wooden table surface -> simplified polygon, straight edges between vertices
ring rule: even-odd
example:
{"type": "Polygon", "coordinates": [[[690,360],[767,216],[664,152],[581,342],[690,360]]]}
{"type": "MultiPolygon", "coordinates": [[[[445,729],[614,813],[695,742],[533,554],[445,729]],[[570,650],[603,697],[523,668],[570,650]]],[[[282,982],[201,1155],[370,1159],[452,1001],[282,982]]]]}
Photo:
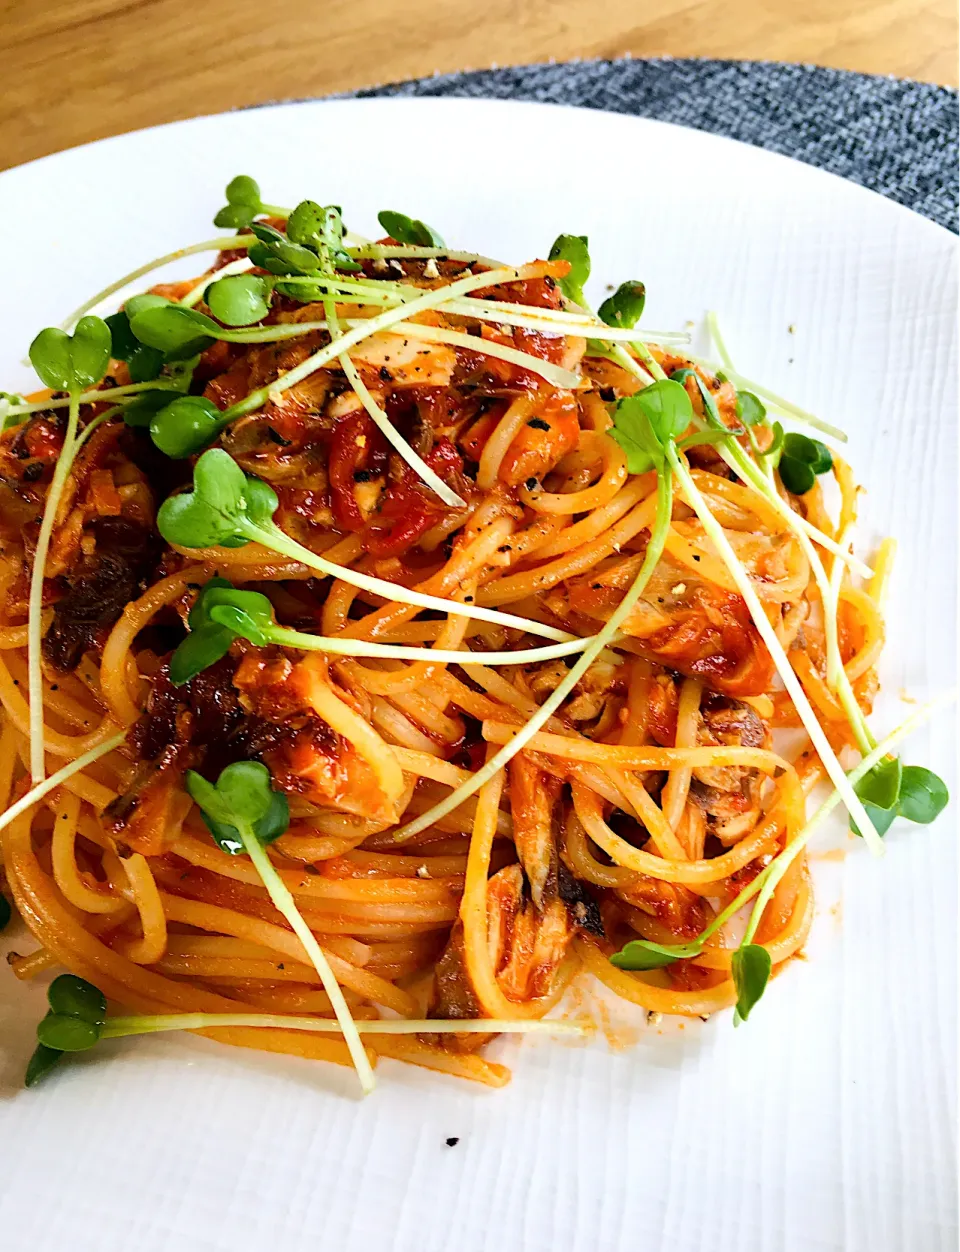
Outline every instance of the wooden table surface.
{"type": "Polygon", "coordinates": [[[957,0],[629,0],[326,0],[265,4],[258,0],[0,0],[0,47],[4,52],[3,90],[0,94],[0,166],[7,166],[114,133],[259,102],[318,95],[442,71],[578,57],[687,56],[800,61],[957,85],[957,0]]]}

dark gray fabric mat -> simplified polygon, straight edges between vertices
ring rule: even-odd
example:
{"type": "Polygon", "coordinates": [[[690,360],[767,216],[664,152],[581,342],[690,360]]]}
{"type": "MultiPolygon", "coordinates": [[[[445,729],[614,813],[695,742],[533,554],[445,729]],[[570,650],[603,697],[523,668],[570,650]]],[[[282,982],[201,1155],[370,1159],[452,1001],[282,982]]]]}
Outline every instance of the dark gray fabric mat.
{"type": "Polygon", "coordinates": [[[777,63],[629,58],[526,66],[450,74],[352,92],[353,96],[445,96],[530,100],[582,106],[658,119],[724,135],[790,156],[842,176],[890,198],[956,232],[958,228],[958,94],[955,90],[928,84],[816,67],[777,63]]]}

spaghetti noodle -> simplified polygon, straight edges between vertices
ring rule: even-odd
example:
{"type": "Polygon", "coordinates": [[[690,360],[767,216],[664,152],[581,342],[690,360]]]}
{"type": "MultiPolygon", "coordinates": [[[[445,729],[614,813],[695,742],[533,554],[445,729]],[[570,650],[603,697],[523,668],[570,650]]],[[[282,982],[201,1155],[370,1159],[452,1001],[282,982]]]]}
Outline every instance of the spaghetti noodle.
{"type": "MultiPolygon", "coordinates": [[[[83,442],[74,447],[62,396],[43,392],[12,408],[0,441],[0,649],[2,841],[5,883],[40,948],[12,963],[21,979],[61,965],[125,1007],[240,1045],[349,1064],[348,1048],[329,1031],[338,987],[370,1058],[386,1055],[499,1087],[508,1073],[482,1054],[494,1026],[542,1019],[575,979],[592,974],[620,997],[655,1013],[710,1014],[738,1000],[728,928],[652,974],[614,967],[608,958],[629,942],[689,945],[795,841],[805,825],[805,796],[843,748],[862,750],[883,639],[882,603],[893,551],[886,545],[862,588],[848,547],[858,488],[846,464],[831,460],[842,506],[834,526],[817,485],[792,493],[777,473],[774,423],[742,423],[743,401],[731,382],[666,345],[642,343],[630,320],[601,321],[570,296],[566,258],[514,268],[407,237],[349,249],[330,227],[335,211],[318,207],[313,235],[304,208],[254,222],[252,233],[212,242],[221,259],[202,279],[153,287],[153,309],[183,307],[205,333],[179,356],[149,336],[131,304],[112,324],[111,361],[104,380],[69,404],[83,442]],[[244,473],[276,493],[275,523],[294,547],[167,542],[156,525],[159,504],[189,486],[196,458],[162,455],[171,390],[244,473]],[[336,979],[330,987],[255,862],[217,847],[183,784],[188,769],[213,782],[227,765],[261,761],[290,812],[283,834],[261,852],[336,979]],[[652,467],[636,473],[616,423],[619,404],[663,377],[683,388],[692,415],[682,462],[668,518],[652,467]],[[178,682],[176,655],[211,626],[212,581],[265,598],[279,642],[228,633],[219,652],[178,682]],[[642,591],[609,641],[601,633],[644,567],[658,519],[666,538],[642,591]],[[774,750],[773,732],[802,725],[808,736],[791,763],[774,750]],[[240,326],[223,319],[239,293],[263,304],[240,326]],[[56,465],[75,456],[59,503],[46,509],[56,465]],[[29,593],[40,525],[47,563],[29,593]],[[784,649],[793,698],[768,643],[784,649]],[[31,628],[44,637],[39,658],[30,651],[31,628]],[[743,599],[746,579],[764,620],[743,599]],[[42,736],[30,730],[40,700],[42,736]]],[[[803,851],[777,879],[757,937],[777,969],[804,945],[814,909],[803,851]]]]}

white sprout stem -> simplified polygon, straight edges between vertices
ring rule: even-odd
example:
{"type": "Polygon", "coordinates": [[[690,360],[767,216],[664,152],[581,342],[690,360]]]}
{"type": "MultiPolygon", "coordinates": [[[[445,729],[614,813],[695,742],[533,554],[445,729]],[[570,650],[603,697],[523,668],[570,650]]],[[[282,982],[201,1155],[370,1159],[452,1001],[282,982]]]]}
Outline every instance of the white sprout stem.
{"type": "MultiPolygon", "coordinates": [[[[753,430],[748,428],[751,445],[760,464],[755,466],[732,436],[726,446],[720,449],[720,454],[729,466],[769,500],[780,516],[787,521],[795,532],[802,530],[817,543],[865,578],[872,577],[873,571],[864,563],[854,556],[847,546],[832,539],[799,515],[784,501],[777,491],[770,462],[759,450],[753,430]]],[[[724,368],[731,377],[736,373],[732,358],[720,331],[718,317],[714,311],[707,313],[708,329],[715,343],[724,368]]]]}
{"type": "Polygon", "coordinates": [[[344,353],[338,358],[347,379],[376,426],[399,454],[442,501],[448,508],[466,508],[466,502],[446,484],[401,435],[369,391],[348,354],[344,353]]]}
{"type": "MultiPolygon", "coordinates": [[[[466,299],[453,300],[439,310],[484,321],[532,330],[556,336],[571,336],[597,338],[612,342],[635,343],[635,331],[629,328],[611,327],[596,320],[554,322],[551,318],[541,317],[541,310],[529,306],[527,313],[516,312],[512,309],[504,309],[495,302],[466,299]]],[[[649,337],[677,344],[689,342],[689,337],[680,332],[650,332],[649,337]]]]}
{"type": "Polygon", "coordinates": [[[78,436],[76,442],[76,451],[79,451],[80,448],[98,427],[113,417],[123,412],[124,405],[115,405],[92,420],[88,424],[78,436]]]}
{"type": "Polygon", "coordinates": [[[645,365],[656,380],[666,380],[667,376],[665,372],[653,356],[645,342],[636,338],[631,340],[631,345],[638,354],[645,365]]]}
{"type": "MultiPolygon", "coordinates": [[[[835,789],[804,826],[795,838],[732,900],[692,942],[680,945],[643,944],[659,951],[666,951],[675,955],[677,960],[700,956],[705,943],[748,902],[762,890],[772,875],[776,877],[758,912],[752,915],[751,926],[742,942],[749,943],[756,931],[760,915],[787,867],[841,800],[840,793],[835,789]]],[[[938,708],[955,700],[956,692],[947,692],[920,708],[892,732],[864,758],[848,776],[852,786],[858,782],[898,743],[932,715],[938,708]]]]}
{"type": "MultiPolygon", "coordinates": [[[[376,426],[395,450],[423,481],[441,500],[448,508],[466,508],[466,502],[446,484],[401,435],[371,394],[354,366],[346,351],[337,358],[348,381],[376,426]]],[[[333,297],[325,297],[323,303],[331,339],[338,340],[342,337],[342,332],[333,297]]]]}
{"type": "Polygon", "coordinates": [[[328,561],[291,539],[275,526],[268,528],[251,524],[244,526],[244,532],[248,538],[334,579],[338,579],[384,599],[491,623],[510,629],[517,629],[563,643],[577,638],[569,633],[533,620],[479,606],[420,592],[328,561]]]}
{"type": "MultiPolygon", "coordinates": [[[[773,405],[783,413],[824,433],[838,442],[845,443],[849,440],[845,432],[775,393],[762,385],[733,370],[724,370],[728,377],[739,389],[752,391],[773,405]]],[[[703,358],[690,356],[689,360],[713,372],[717,371],[715,364],[703,358]]]]}
{"type": "MultiPolygon", "coordinates": [[[[840,589],[845,565],[854,563],[846,533],[836,542],[799,517],[781,497],[771,477],[767,477],[750,459],[732,435],[719,450],[724,461],[741,476],[745,483],[769,502],[795,535],[810,565],[821,597],[826,645],[826,676],[828,686],[838,697],[861,753],[868,753],[875,743],[843,665],[839,644],[837,617],[840,589]],[[829,582],[823,564],[809,537],[811,530],[820,545],[832,551],[836,559],[829,582]]],[[[719,329],[717,315],[711,312],[708,316],[708,325],[725,369],[733,371],[733,362],[719,329]]],[[[870,576],[873,572],[861,562],[856,563],[870,576]]],[[[756,451],[756,443],[750,430],[751,441],[756,451]]]]}
{"type": "Polygon", "coordinates": [[[71,777],[122,744],[127,736],[125,731],[111,737],[65,765],[35,786],[20,799],[6,809],[0,817],[0,831],[71,777]]]}
{"type": "MultiPolygon", "coordinates": [[[[597,331],[602,333],[590,337],[609,337],[612,331],[629,342],[635,341],[637,331],[627,328],[614,328],[599,320],[594,314],[587,312],[579,313],[569,309],[557,309],[526,305],[507,301],[492,301],[471,297],[457,302],[473,309],[482,307],[493,314],[503,311],[529,316],[541,321],[555,321],[571,327],[576,327],[580,332],[597,331]]],[[[648,340],[658,341],[667,339],[679,343],[690,343],[691,335],[684,331],[661,331],[648,329],[645,333],[648,340]]]]}
{"type": "Polygon", "coordinates": [[[640,380],[646,386],[654,384],[655,378],[649,373],[620,345],[614,345],[612,352],[613,357],[617,363],[640,380]]]}
{"type": "Polygon", "coordinates": [[[777,512],[791,527],[798,536],[802,534],[830,553],[842,563],[861,576],[867,578],[872,577],[873,569],[842,545],[795,512],[776,490],[775,483],[747,457],[732,434],[729,442],[719,446],[718,451],[722,458],[746,483],[767,500],[777,512]]]}
{"type": "Polygon", "coordinates": [[[43,694],[41,661],[42,633],[41,617],[44,577],[52,534],[60,502],[75,454],[80,402],[78,393],[71,393],[69,400],[68,423],[60,455],[57,460],[45,503],[31,574],[28,611],[28,679],[31,777],[35,784],[42,782],[45,776],[43,694]]]}
{"type": "MultiPolygon", "coordinates": [[[[807,533],[799,524],[801,520],[777,492],[774,485],[769,485],[736,442],[731,439],[729,446],[732,455],[723,455],[728,449],[720,448],[723,459],[751,486],[772,505],[794,533],[809,563],[821,597],[826,645],[826,674],[828,687],[838,696],[861,752],[869,751],[874,741],[845,670],[839,646],[837,615],[840,587],[845,564],[853,564],[854,559],[848,549],[845,536],[836,545],[830,540],[830,546],[837,549],[831,578],[828,582],[823,564],[807,533]]],[[[828,538],[819,531],[819,542],[828,538]]]]}
{"type": "MultiPolygon", "coordinates": [[[[409,338],[464,347],[481,355],[499,358],[537,373],[555,386],[570,389],[576,387],[579,380],[575,374],[538,357],[515,348],[460,331],[429,326],[417,323],[398,320],[383,332],[409,338]]],[[[252,328],[249,332],[242,329],[219,332],[218,339],[239,344],[280,341],[297,338],[316,330],[332,331],[333,322],[326,320],[285,324],[263,328],[252,328]]],[[[367,327],[371,319],[361,318],[346,318],[343,322],[353,330],[367,327]]],[[[403,317],[412,305],[405,302],[399,302],[390,306],[390,311],[403,311],[403,317]]],[[[342,365],[345,353],[337,358],[342,365]]],[[[448,306],[438,306],[441,312],[448,306]]],[[[229,412],[225,416],[229,420],[229,412]]]]}
{"type": "Polygon", "coordinates": [[[279,626],[267,631],[269,639],[278,645],[351,657],[359,657],[469,666],[496,666],[538,663],[570,656],[582,651],[593,642],[594,635],[548,646],[517,651],[500,651],[478,652],[383,644],[367,641],[325,636],[314,636],[279,626]]]}
{"type": "MultiPolygon", "coordinates": [[[[777,886],[792,863],[833,810],[840,804],[843,798],[839,789],[835,789],[824,801],[799,833],[784,849],[764,873],[763,881],[742,944],[751,943],[763,913],[777,886]]],[[[905,738],[936,712],[956,699],[956,690],[951,690],[942,694],[920,708],[865,755],[848,777],[850,784],[855,785],[905,738]]]]}
{"type": "Polygon", "coordinates": [[[668,457],[687,499],[731,574],[800,718],[831,780],[840,793],[846,807],[856,823],[871,851],[878,856],[885,854],[882,841],[848,779],[815,714],[766,613],[749,576],[737,557],[721,527],[708,508],[685,463],[671,446],[668,450],[668,457]]]}
{"type": "MultiPolygon", "coordinates": [[[[100,1038],[116,1038],[173,1031],[186,1031],[233,1027],[275,1028],[320,1033],[339,1033],[342,1029],[337,1019],[244,1013],[182,1014],[109,1017],[103,1024],[100,1038]]],[[[476,1033],[517,1034],[537,1033],[550,1034],[587,1034],[593,1029],[592,1023],[549,1019],[479,1019],[383,1019],[354,1021],[354,1027],[359,1034],[388,1035],[476,1033]]]]}
{"type": "Polygon", "coordinates": [[[749,459],[731,431],[729,438],[717,447],[718,453],[728,466],[751,488],[765,499],[798,536],[806,536],[862,577],[869,578],[874,574],[872,568],[853,554],[848,547],[830,537],[793,510],[776,489],[775,482],[769,478],[749,459]]]}
{"type": "Polygon", "coordinates": [[[256,237],[251,234],[226,237],[209,240],[182,248],[150,261],[118,279],[92,297],[69,315],[61,324],[61,328],[66,331],[71,330],[82,316],[131,283],[152,271],[187,256],[209,251],[224,251],[247,247],[256,242],[256,237]]]}
{"type": "Polygon", "coordinates": [[[236,826],[245,849],[254,865],[273,903],[292,928],[319,976],[329,998],[358,1075],[363,1093],[368,1094],[375,1088],[375,1082],[372,1067],[341,989],[325,955],[300,913],[291,894],[254,833],[243,824],[236,826]]]}
{"type": "Polygon", "coordinates": [[[223,278],[245,272],[252,268],[249,258],[245,256],[227,264],[213,274],[207,273],[180,301],[181,306],[190,308],[200,302],[207,288],[213,283],[223,278]]]}
{"type": "Polygon", "coordinates": [[[413,314],[435,308],[453,296],[472,290],[518,279],[518,272],[514,267],[477,275],[470,275],[447,286],[427,291],[418,299],[397,308],[387,309],[382,313],[351,327],[340,339],[322,347],[293,369],[281,375],[269,385],[256,390],[226,411],[223,416],[226,422],[260,407],[272,396],[288,389],[311,375],[347,349],[382,330],[389,329],[413,314]]]}
{"type": "MultiPolygon", "coordinates": [[[[141,383],[134,383],[116,387],[84,392],[77,397],[80,405],[109,402],[119,397],[132,401],[145,392],[154,390],[175,391],[183,391],[179,385],[158,380],[141,383]]],[[[10,407],[6,412],[6,416],[24,416],[37,412],[68,407],[71,402],[69,398],[52,399],[32,402],[10,407]]]]}
{"type": "Polygon", "coordinates": [[[504,263],[482,255],[438,247],[431,247],[411,245],[384,245],[370,243],[359,247],[346,249],[355,260],[370,259],[434,259],[447,260],[469,264],[480,264],[495,269],[504,268],[504,263]]]}
{"type": "Polygon", "coordinates": [[[658,476],[658,498],[657,517],[642,566],[634,582],[602,630],[596,635],[579,660],[528,722],[475,773],[443,800],[395,832],[391,837],[392,844],[401,844],[428,828],[458,807],[492,778],[524,747],[556,711],[614,636],[640,597],[664,549],[671,511],[672,487],[669,472],[663,471],[658,476]]]}
{"type": "Polygon", "coordinates": [[[458,346],[485,356],[495,357],[519,366],[537,374],[557,388],[573,390],[580,382],[577,375],[557,365],[514,348],[462,332],[403,321],[390,328],[392,333],[429,342],[458,346]]]}
{"type": "MultiPolygon", "coordinates": [[[[635,340],[635,330],[609,327],[591,314],[526,305],[508,301],[496,301],[465,297],[440,306],[440,310],[488,321],[520,326],[552,334],[584,336],[597,331],[593,336],[630,343],[635,340]]],[[[424,290],[408,282],[382,280],[364,282],[333,276],[294,276],[280,280],[285,283],[324,287],[337,291],[338,303],[375,303],[394,306],[415,299],[424,290]]],[[[686,345],[692,338],[686,331],[647,331],[647,339],[686,345]]]]}
{"type": "MultiPolygon", "coordinates": [[[[822,581],[818,577],[818,585],[822,599],[826,648],[826,676],[828,685],[836,694],[845,712],[861,753],[865,754],[872,750],[876,742],[858,702],[844,665],[839,643],[838,620],[839,605],[844,569],[843,561],[835,560],[828,583],[822,565],[814,552],[813,565],[816,577],[818,565],[822,581]]],[[[846,546],[847,535],[852,528],[852,522],[840,539],[846,546]]]]}
{"type": "Polygon", "coordinates": [[[706,316],[708,331],[715,344],[725,372],[730,375],[736,372],[733,361],[720,330],[718,317],[715,311],[709,311],[706,316]]]}
{"type": "MultiPolygon", "coordinates": [[[[462,331],[450,331],[441,327],[425,326],[418,322],[405,322],[398,317],[385,333],[433,343],[446,343],[478,353],[481,357],[495,357],[538,374],[555,387],[574,388],[580,380],[574,373],[530,353],[462,331]]],[[[297,322],[251,331],[229,331],[220,333],[218,337],[228,343],[269,343],[298,338],[311,331],[330,331],[332,323],[329,318],[322,322],[297,322]]],[[[343,318],[351,332],[368,327],[373,318],[343,318]]],[[[395,305],[388,312],[402,312],[404,318],[413,305],[403,302],[395,305]]],[[[330,353],[324,364],[338,354],[330,353]]],[[[223,414],[228,420],[232,410],[223,414]]],[[[327,353],[328,348],[322,348],[319,353],[327,353]]],[[[343,354],[336,359],[343,364],[343,354]]],[[[446,305],[438,305],[441,312],[446,305]]]]}

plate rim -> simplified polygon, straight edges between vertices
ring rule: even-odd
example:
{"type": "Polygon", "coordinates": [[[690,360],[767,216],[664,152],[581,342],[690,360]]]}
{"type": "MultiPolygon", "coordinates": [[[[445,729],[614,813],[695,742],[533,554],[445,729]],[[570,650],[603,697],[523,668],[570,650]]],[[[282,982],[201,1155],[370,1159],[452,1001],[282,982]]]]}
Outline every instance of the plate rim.
{"type": "Polygon", "coordinates": [[[854,192],[854,199],[876,209],[883,206],[901,219],[932,231],[931,239],[960,243],[960,236],[905,205],[832,171],[756,144],[706,130],[646,116],[559,102],[463,96],[368,96],[331,95],[283,100],[269,100],[212,113],[205,113],[126,131],[57,150],[0,171],[0,192],[18,175],[32,171],[67,156],[139,140],[156,132],[215,122],[220,119],[240,119],[244,114],[276,109],[301,110],[329,106],[358,111],[378,111],[389,107],[413,110],[444,108],[498,112],[520,110],[535,112],[569,112],[614,120],[616,125],[635,124],[701,137],[724,146],[731,145],[778,164],[784,163],[815,178],[825,178],[854,192]]]}

